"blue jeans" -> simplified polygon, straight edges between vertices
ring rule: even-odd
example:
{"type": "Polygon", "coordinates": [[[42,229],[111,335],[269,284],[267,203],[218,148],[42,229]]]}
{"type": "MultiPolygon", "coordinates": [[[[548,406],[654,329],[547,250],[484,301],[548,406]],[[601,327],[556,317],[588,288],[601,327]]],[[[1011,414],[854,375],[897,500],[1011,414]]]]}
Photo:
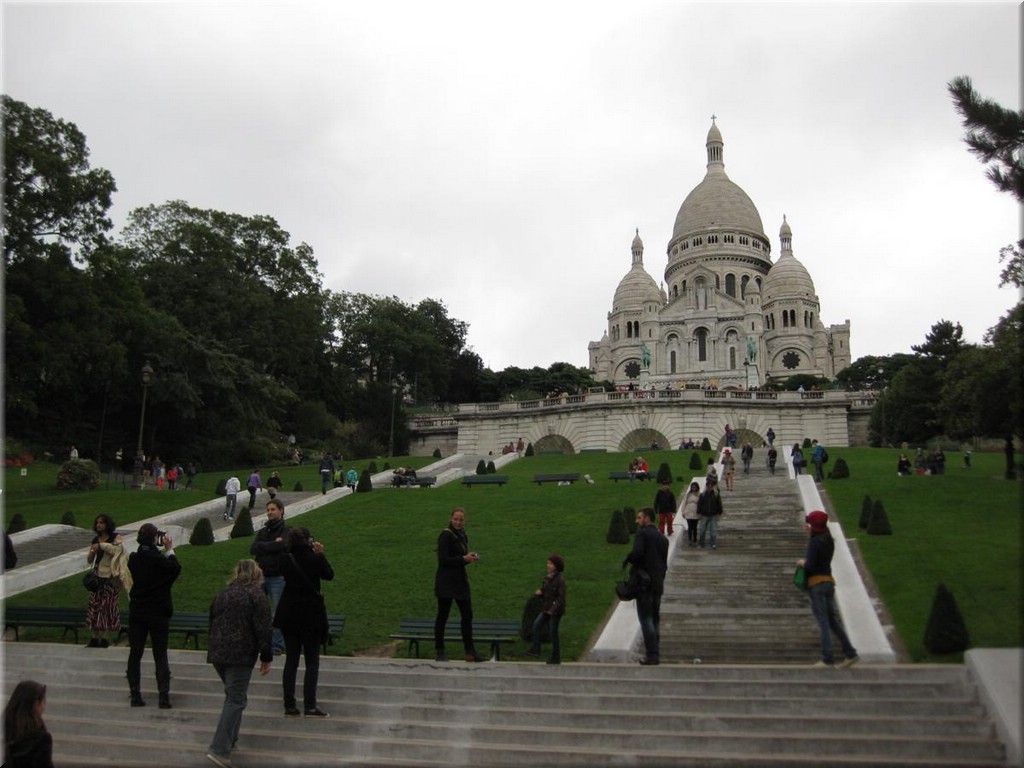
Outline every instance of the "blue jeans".
{"type": "Polygon", "coordinates": [[[637,615],[644,641],[647,661],[660,660],[660,609],[661,593],[653,590],[647,590],[640,593],[635,599],[637,615]]]}
{"type": "Polygon", "coordinates": [[[331,472],[328,470],[321,470],[321,483],[322,493],[325,493],[331,483],[331,472]]]}
{"type": "Polygon", "coordinates": [[[818,624],[822,651],[822,660],[828,664],[834,664],[834,655],[832,638],[830,632],[834,632],[840,641],[845,658],[850,659],[857,657],[857,651],[852,645],[846,633],[840,616],[835,598],[835,586],[831,581],[811,586],[809,591],[812,612],[818,624]]]}
{"type": "MultiPolygon", "coordinates": [[[[276,614],[276,610],[285,585],[285,581],[283,576],[271,576],[269,577],[264,577],[263,590],[270,600],[271,612],[272,617],[276,614]]],[[[272,646],[275,654],[282,652],[285,646],[281,629],[275,628],[273,632],[272,646]]]]}
{"type": "Polygon", "coordinates": [[[815,466],[815,474],[816,480],[824,481],[825,477],[823,470],[823,463],[819,460],[814,460],[813,462],[815,466]]]}
{"type": "Polygon", "coordinates": [[[699,546],[704,548],[707,534],[710,532],[710,545],[716,548],[717,541],[718,515],[707,517],[701,517],[699,521],[699,546]]]}
{"type": "Polygon", "coordinates": [[[247,704],[247,692],[253,671],[253,665],[236,665],[214,664],[215,669],[224,684],[225,698],[217,728],[208,751],[219,756],[229,756],[237,740],[243,713],[247,704]]]}
{"type": "Polygon", "coordinates": [[[556,661],[560,661],[560,641],[558,631],[561,615],[553,616],[542,611],[538,613],[533,625],[533,649],[539,652],[541,643],[540,636],[545,624],[549,624],[549,634],[552,646],[551,660],[556,661]]]}

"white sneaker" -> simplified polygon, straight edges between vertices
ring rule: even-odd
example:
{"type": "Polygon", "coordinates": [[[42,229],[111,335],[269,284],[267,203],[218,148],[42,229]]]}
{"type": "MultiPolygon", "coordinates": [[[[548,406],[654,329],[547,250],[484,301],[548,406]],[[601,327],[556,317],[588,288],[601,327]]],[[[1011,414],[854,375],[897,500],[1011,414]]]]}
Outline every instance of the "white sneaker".
{"type": "Polygon", "coordinates": [[[847,658],[838,665],[839,668],[847,668],[851,667],[859,661],[859,656],[855,656],[851,658],[847,658]]]}
{"type": "Polygon", "coordinates": [[[834,669],[836,665],[827,663],[822,660],[819,660],[812,665],[813,668],[827,668],[834,669]]]}
{"type": "Polygon", "coordinates": [[[218,755],[212,752],[206,754],[207,759],[216,765],[222,768],[233,768],[233,764],[229,756],[218,755]]]}

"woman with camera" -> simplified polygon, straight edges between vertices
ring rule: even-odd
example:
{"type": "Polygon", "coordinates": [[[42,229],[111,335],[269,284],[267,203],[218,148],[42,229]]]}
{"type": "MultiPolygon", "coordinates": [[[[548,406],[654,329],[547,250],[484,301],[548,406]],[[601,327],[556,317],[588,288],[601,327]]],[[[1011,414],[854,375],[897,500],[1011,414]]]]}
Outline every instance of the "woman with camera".
{"type": "Polygon", "coordinates": [[[86,616],[86,628],[92,631],[92,637],[87,646],[93,648],[109,646],[108,633],[119,633],[121,626],[120,622],[119,599],[121,585],[119,580],[114,578],[114,558],[123,556],[122,539],[116,531],[115,523],[109,515],[101,514],[95,518],[93,529],[95,533],[88,552],[87,560],[101,580],[99,588],[90,593],[86,616]]]}
{"type": "Polygon", "coordinates": [[[300,654],[304,658],[305,668],[303,684],[304,716],[326,718],[328,713],[318,707],[317,696],[320,647],[328,631],[326,609],[319,581],[334,579],[334,571],[324,555],[323,544],[314,540],[307,527],[295,527],[288,532],[287,553],[278,561],[286,583],[275,613],[273,625],[281,630],[284,638],[286,658],[282,678],[285,716],[299,716],[295,694],[296,680],[300,654]]]}

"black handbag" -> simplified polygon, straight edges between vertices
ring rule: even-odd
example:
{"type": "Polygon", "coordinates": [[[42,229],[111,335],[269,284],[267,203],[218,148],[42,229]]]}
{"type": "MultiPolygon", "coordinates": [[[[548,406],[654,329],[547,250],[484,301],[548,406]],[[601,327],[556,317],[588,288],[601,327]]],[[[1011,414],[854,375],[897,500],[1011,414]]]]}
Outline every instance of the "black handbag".
{"type": "Polygon", "coordinates": [[[95,592],[99,590],[105,580],[98,575],[98,570],[94,568],[86,573],[83,577],[82,583],[86,590],[90,592],[95,592]]]}
{"type": "Polygon", "coordinates": [[[651,581],[651,577],[644,569],[635,568],[628,580],[618,581],[615,586],[615,592],[619,599],[625,601],[633,600],[641,593],[649,589],[651,581]]]}

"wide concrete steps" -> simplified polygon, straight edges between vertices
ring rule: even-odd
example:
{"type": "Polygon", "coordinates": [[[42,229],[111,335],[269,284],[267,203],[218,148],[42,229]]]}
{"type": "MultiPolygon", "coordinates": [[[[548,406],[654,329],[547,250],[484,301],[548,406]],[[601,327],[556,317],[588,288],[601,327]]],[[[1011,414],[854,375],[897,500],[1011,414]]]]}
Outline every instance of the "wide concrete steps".
{"type": "MultiPolygon", "coordinates": [[[[240,767],[360,765],[401,766],[617,765],[684,766],[953,766],[992,767],[1002,765],[1004,754],[963,666],[861,666],[843,671],[802,666],[670,665],[649,668],[616,664],[443,663],[389,659],[343,659],[332,657],[321,660],[319,704],[332,714],[328,720],[283,717],[279,659],[267,677],[254,676],[234,762],[240,767]]],[[[55,737],[55,764],[62,766],[201,766],[224,700],[221,683],[201,652],[171,651],[173,710],[157,709],[151,659],[143,663],[144,708],[129,708],[124,677],[127,648],[89,649],[77,646],[5,643],[4,681],[8,691],[19,679],[32,678],[48,685],[47,725],[55,737]]]]}
{"type": "Polygon", "coordinates": [[[771,477],[764,468],[753,467],[750,475],[737,474],[734,491],[721,490],[724,510],[720,523],[717,549],[689,547],[682,539],[667,578],[662,608],[661,634],[662,658],[687,662],[699,659],[703,663],[785,664],[790,663],[810,664],[820,657],[818,634],[805,594],[791,584],[796,560],[804,555],[807,539],[800,525],[800,501],[795,484],[781,473],[771,477]]]}

